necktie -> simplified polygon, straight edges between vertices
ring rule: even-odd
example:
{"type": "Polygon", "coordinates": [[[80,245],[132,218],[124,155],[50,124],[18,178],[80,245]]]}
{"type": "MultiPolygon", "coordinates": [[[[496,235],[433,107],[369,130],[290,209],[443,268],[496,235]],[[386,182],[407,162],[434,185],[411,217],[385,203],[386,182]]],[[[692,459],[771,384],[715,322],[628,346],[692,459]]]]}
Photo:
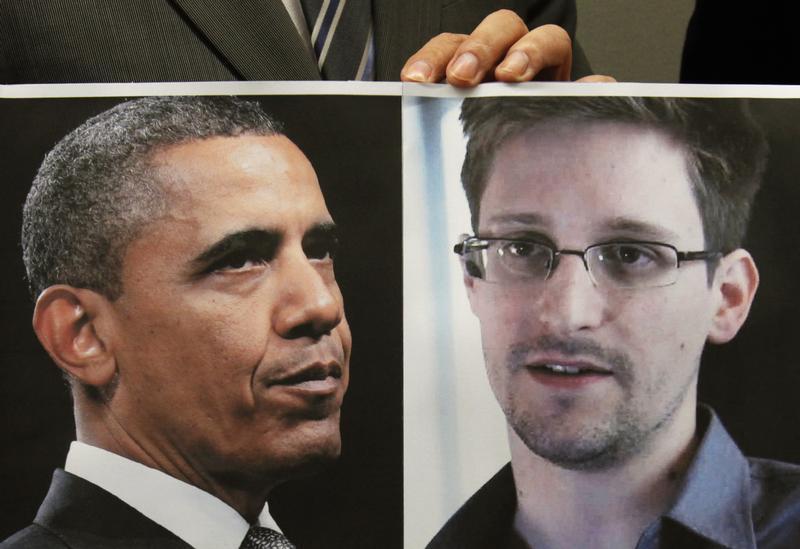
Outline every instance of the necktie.
{"type": "Polygon", "coordinates": [[[332,80],[373,80],[374,57],[371,18],[371,0],[301,0],[302,8],[311,32],[311,41],[318,60],[318,66],[325,79],[332,80]]]}
{"type": "Polygon", "coordinates": [[[282,534],[276,531],[264,527],[252,526],[248,531],[245,538],[240,546],[240,549],[296,549],[294,545],[282,534]]]}

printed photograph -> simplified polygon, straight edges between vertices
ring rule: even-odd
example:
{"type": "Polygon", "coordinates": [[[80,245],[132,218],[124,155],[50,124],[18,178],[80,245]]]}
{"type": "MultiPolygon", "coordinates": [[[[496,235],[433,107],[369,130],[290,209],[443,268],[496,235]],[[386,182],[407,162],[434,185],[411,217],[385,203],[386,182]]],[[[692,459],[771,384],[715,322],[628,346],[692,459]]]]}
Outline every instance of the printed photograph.
{"type": "Polygon", "coordinates": [[[4,196],[3,209],[2,343],[2,529],[0,535],[12,548],[64,541],[72,546],[122,546],[238,548],[245,539],[272,547],[402,547],[402,388],[401,155],[399,97],[337,95],[236,97],[231,95],[6,99],[0,102],[4,196]]]}
{"type": "Polygon", "coordinates": [[[796,213],[800,172],[797,99],[702,97],[629,97],[610,87],[611,96],[459,97],[404,97],[404,122],[405,510],[407,546],[436,548],[642,546],[792,547],[800,537],[800,441],[795,337],[800,306],[795,247],[800,229],[796,213]]]}

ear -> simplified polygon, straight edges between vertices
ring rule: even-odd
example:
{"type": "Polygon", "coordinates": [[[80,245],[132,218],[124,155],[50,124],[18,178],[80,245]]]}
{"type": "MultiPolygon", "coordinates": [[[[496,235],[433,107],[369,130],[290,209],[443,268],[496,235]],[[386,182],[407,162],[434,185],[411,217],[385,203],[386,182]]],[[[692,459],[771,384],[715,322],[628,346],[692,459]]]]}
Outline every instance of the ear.
{"type": "Polygon", "coordinates": [[[715,274],[713,286],[717,299],[708,340],[713,343],[726,343],[733,338],[746,320],[759,283],[759,274],[752,256],[746,250],[738,249],[721,259],[715,274]]]}
{"type": "Polygon", "coordinates": [[[33,317],[33,328],[43,346],[58,366],[83,384],[101,388],[106,386],[113,380],[116,369],[116,362],[111,351],[110,340],[110,305],[107,298],[96,292],[64,285],[54,285],[44,290],[37,300],[33,317]]]}

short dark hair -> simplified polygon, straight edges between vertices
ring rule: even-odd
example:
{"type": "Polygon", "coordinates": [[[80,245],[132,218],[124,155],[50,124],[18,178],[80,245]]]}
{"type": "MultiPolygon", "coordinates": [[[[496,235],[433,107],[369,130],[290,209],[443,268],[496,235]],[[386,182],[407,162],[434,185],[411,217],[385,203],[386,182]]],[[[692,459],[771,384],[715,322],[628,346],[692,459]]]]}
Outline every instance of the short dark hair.
{"type": "Polygon", "coordinates": [[[461,175],[470,210],[473,229],[477,231],[481,199],[498,149],[507,141],[541,122],[564,121],[591,122],[616,122],[641,126],[661,131],[683,145],[687,159],[687,168],[702,219],[706,248],[726,252],[739,248],[744,237],[754,196],[759,187],[766,164],[767,146],[763,133],[750,114],[746,100],[648,97],[507,97],[466,99],[462,105],[461,119],[468,144],[461,175]]]}
{"type": "Polygon", "coordinates": [[[164,213],[168,206],[167,195],[151,164],[154,152],[163,147],[219,136],[260,135],[268,136],[282,133],[281,125],[263,111],[259,104],[231,97],[148,97],[123,103],[90,119],[63,138],[46,156],[34,180],[23,210],[22,243],[23,257],[33,298],[51,285],[64,284],[96,291],[113,300],[122,294],[121,269],[125,251],[144,226],[164,213]]]}

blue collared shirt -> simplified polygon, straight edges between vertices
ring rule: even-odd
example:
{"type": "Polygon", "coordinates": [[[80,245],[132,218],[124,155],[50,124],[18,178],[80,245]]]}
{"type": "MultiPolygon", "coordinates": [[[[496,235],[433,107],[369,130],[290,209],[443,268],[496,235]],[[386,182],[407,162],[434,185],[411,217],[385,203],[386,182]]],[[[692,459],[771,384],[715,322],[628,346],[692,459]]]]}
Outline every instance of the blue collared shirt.
{"type": "Polygon", "coordinates": [[[698,427],[705,431],[695,457],[686,475],[682,489],[669,512],[647,528],[637,545],[637,549],[668,547],[694,547],[683,543],[694,543],[701,547],[722,547],[734,549],[747,549],[800,548],[800,466],[769,460],[745,458],[714,413],[707,406],[698,409],[698,427]],[[677,543],[666,544],[674,538],[677,543]]]}
{"type": "MultiPolygon", "coordinates": [[[[698,410],[698,431],[702,437],[696,454],[687,472],[675,502],[668,512],[648,526],[637,543],[636,549],[699,548],[762,549],[800,549],[800,466],[769,460],[745,458],[712,410],[701,406],[698,410]]],[[[513,544],[513,518],[516,507],[516,493],[511,468],[509,464],[479,490],[445,525],[429,545],[427,549],[501,547],[513,544]]]]}

